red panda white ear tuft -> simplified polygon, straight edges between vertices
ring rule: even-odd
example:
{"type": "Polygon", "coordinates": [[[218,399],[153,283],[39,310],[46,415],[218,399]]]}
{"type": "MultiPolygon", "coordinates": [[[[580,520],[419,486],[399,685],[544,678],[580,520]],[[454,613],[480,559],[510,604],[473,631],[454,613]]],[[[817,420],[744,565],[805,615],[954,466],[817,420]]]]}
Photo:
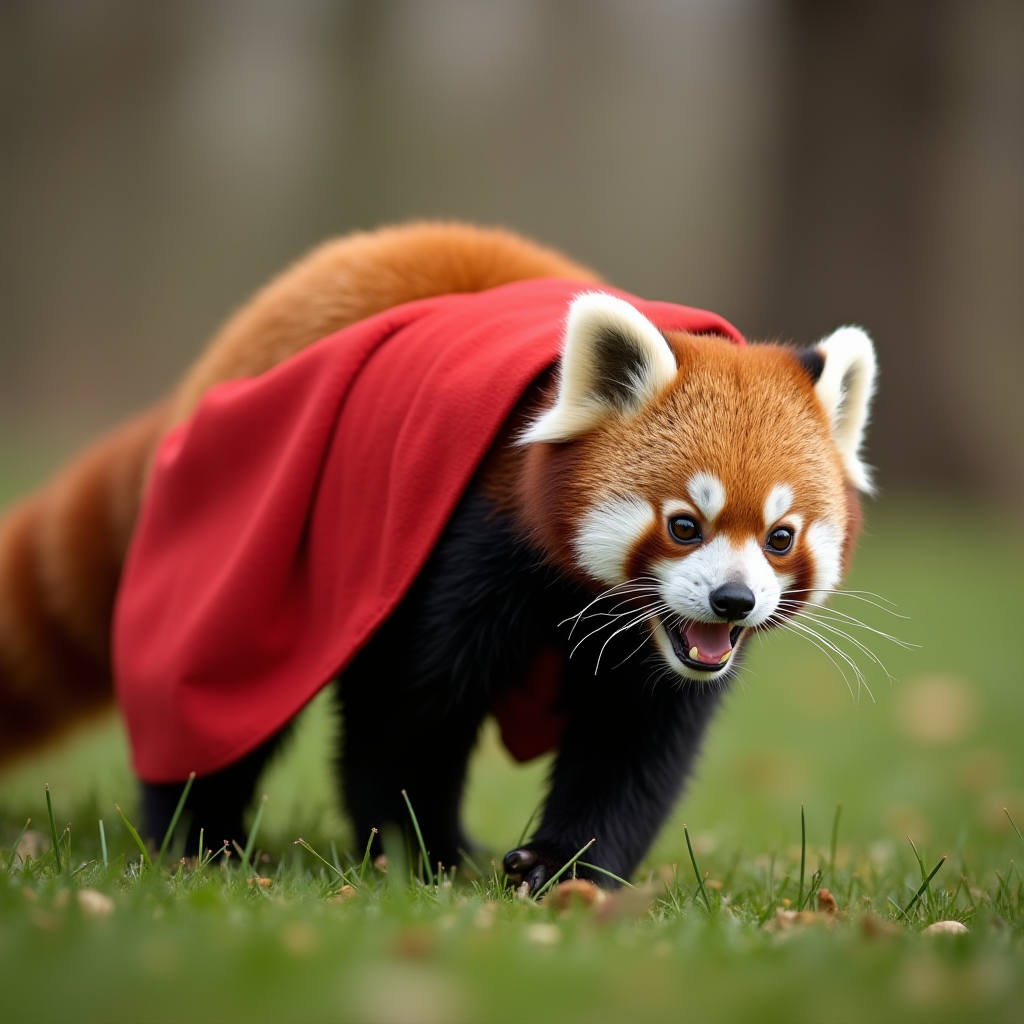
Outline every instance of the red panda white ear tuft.
{"type": "Polygon", "coordinates": [[[563,352],[560,361],[560,379],[555,404],[526,429],[520,439],[520,443],[569,441],[592,429],[613,414],[634,412],[675,379],[678,367],[672,351],[663,335],[646,317],[626,301],[605,293],[586,293],[574,298],[568,314],[563,352]]]}
{"type": "Polygon", "coordinates": [[[833,438],[843,461],[847,479],[857,489],[869,494],[874,492],[870,469],[860,458],[877,377],[877,362],[871,338],[860,327],[841,327],[819,343],[815,348],[825,362],[815,386],[815,391],[831,422],[833,438]]]}

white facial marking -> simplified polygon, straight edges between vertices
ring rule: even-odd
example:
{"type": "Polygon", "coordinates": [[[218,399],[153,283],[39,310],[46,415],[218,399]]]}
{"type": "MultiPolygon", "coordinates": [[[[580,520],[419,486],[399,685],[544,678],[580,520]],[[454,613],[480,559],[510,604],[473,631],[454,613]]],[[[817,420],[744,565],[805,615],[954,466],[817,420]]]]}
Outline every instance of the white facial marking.
{"type": "Polygon", "coordinates": [[[785,516],[792,506],[794,498],[793,488],[786,484],[777,484],[773,488],[765,502],[764,511],[764,517],[766,528],[772,525],[785,516]]]}
{"type": "Polygon", "coordinates": [[[860,327],[841,327],[816,347],[825,360],[824,368],[814,389],[831,422],[834,441],[842,458],[848,480],[861,491],[874,493],[870,469],[860,458],[877,376],[877,363],[871,339],[860,327]]]}
{"type": "MultiPolygon", "coordinates": [[[[745,627],[757,626],[768,620],[777,610],[783,591],[792,584],[792,576],[773,570],[758,539],[750,538],[737,544],[724,536],[719,536],[684,558],[664,559],[654,564],[651,569],[661,582],[661,595],[674,611],[684,618],[702,621],[720,621],[710,607],[710,593],[726,582],[739,582],[749,587],[755,598],[755,607],[749,615],[738,623],[745,627]]],[[[707,681],[718,674],[691,669],[679,661],[663,625],[659,622],[653,636],[666,662],[679,674],[688,678],[707,681]]],[[[719,672],[725,672],[730,658],[722,657],[719,672]]]]}
{"type": "Polygon", "coordinates": [[[718,621],[718,616],[711,610],[710,593],[727,582],[742,583],[751,589],[756,601],[753,611],[740,622],[745,626],[755,626],[764,622],[776,609],[786,578],[774,572],[757,541],[751,538],[737,545],[725,536],[718,536],[683,559],[662,560],[653,567],[656,575],[663,581],[662,592],[668,604],[685,618],[706,621],[718,621]]]}
{"type": "Polygon", "coordinates": [[[611,586],[624,581],[626,563],[631,550],[654,522],[654,511],[649,502],[636,496],[605,498],[587,513],[574,540],[574,547],[579,564],[593,577],[611,586]]]}
{"type": "Polygon", "coordinates": [[[837,524],[830,520],[820,520],[811,524],[807,531],[805,540],[814,559],[815,567],[812,592],[808,597],[808,603],[819,604],[824,602],[841,578],[843,535],[837,524]]]}
{"type": "Polygon", "coordinates": [[[609,417],[625,411],[635,411],[674,381],[678,368],[670,346],[656,326],[624,299],[601,292],[578,294],[568,312],[564,349],[560,362],[560,381],[556,403],[523,432],[519,443],[567,441],[589,431],[609,417]],[[613,375],[623,375],[623,356],[633,369],[625,371],[626,379],[613,379],[613,375]],[[609,338],[617,339],[619,344],[609,346],[609,338]],[[615,385],[610,395],[609,382],[615,385]]]}
{"type": "Polygon", "coordinates": [[[687,491],[707,523],[713,522],[721,512],[724,507],[726,499],[725,489],[721,481],[714,475],[706,472],[698,472],[687,482],[687,491]]]}

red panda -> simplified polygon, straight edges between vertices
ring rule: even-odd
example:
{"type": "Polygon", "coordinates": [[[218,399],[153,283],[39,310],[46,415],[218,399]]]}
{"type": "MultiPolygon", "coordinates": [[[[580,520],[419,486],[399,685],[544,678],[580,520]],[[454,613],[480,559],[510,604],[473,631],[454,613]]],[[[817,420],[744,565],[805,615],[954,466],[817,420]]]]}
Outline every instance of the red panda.
{"type": "MultiPolygon", "coordinates": [[[[708,314],[684,331],[660,308],[605,287],[591,271],[508,233],[451,225],[413,225],[332,242],[287,272],[236,315],[167,402],[71,468],[41,495],[9,513],[0,529],[0,734],[4,758],[40,743],[48,726],[60,726],[109,699],[111,610],[141,488],[143,513],[119,604],[119,650],[129,652],[148,620],[130,615],[153,522],[168,505],[165,483],[177,457],[239,393],[245,401],[308,369],[316,382],[323,345],[297,353],[343,327],[340,341],[405,324],[411,310],[449,316],[430,296],[480,294],[480,302],[455,301],[456,318],[472,308],[499,309],[477,346],[506,344],[501,326],[538,308],[544,337],[558,338],[557,366],[538,366],[458,494],[422,564],[341,668],[335,689],[344,723],[339,762],[341,791],[358,834],[408,819],[401,791],[410,794],[432,859],[452,864],[465,844],[458,810],[468,758],[485,715],[543,730],[545,718],[558,724],[544,739],[558,748],[541,823],[525,846],[506,855],[505,870],[535,891],[590,838],[594,864],[627,878],[644,855],[685,781],[703,732],[752,632],[770,628],[838,587],[860,524],[857,491],[871,491],[870,475],[860,455],[876,373],[872,343],[859,328],[843,328],[812,349],[740,344],[732,328],[708,314]],[[521,696],[539,678],[551,691],[546,717],[521,696]],[[210,391],[220,381],[257,377],[255,388],[210,391]],[[562,279],[565,285],[517,285],[535,279],[562,279]]],[[[194,782],[189,805],[194,832],[235,838],[259,772],[288,729],[283,719],[272,733],[234,749],[194,782]]],[[[186,772],[143,771],[143,795],[148,833],[161,835],[177,803],[186,772]]]]}

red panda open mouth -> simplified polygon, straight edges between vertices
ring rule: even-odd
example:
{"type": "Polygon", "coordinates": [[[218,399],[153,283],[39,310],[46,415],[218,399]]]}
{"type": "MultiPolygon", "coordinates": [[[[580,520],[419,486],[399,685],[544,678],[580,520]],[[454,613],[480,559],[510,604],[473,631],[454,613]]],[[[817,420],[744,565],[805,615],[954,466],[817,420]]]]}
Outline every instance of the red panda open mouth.
{"type": "Polygon", "coordinates": [[[670,625],[664,624],[676,656],[685,666],[708,672],[720,670],[727,664],[743,631],[743,626],[730,626],[729,622],[701,622],[694,620],[684,620],[670,625]]]}

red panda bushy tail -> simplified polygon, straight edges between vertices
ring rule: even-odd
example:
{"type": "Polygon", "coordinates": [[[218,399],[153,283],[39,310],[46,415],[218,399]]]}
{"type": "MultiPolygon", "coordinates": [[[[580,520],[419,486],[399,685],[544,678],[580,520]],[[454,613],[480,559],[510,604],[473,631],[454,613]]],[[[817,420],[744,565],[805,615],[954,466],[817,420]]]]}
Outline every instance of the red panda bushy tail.
{"type": "Polygon", "coordinates": [[[418,223],[349,236],[322,245],[271,282],[226,323],[166,403],[121,426],[90,447],[43,488],[9,509],[0,521],[0,765],[35,748],[111,703],[110,625],[116,589],[154,446],[165,429],[187,418],[208,388],[224,380],[259,375],[308,345],[359,320],[412,300],[459,292],[476,292],[516,281],[540,277],[558,277],[598,283],[595,273],[557,253],[503,230],[448,223],[418,223]]]}
{"type": "Polygon", "coordinates": [[[90,446],[45,485],[9,509],[0,521],[0,765],[58,735],[80,720],[105,709],[112,700],[109,637],[112,608],[121,566],[134,521],[146,462],[168,414],[164,403],[123,424],[90,446]]]}

